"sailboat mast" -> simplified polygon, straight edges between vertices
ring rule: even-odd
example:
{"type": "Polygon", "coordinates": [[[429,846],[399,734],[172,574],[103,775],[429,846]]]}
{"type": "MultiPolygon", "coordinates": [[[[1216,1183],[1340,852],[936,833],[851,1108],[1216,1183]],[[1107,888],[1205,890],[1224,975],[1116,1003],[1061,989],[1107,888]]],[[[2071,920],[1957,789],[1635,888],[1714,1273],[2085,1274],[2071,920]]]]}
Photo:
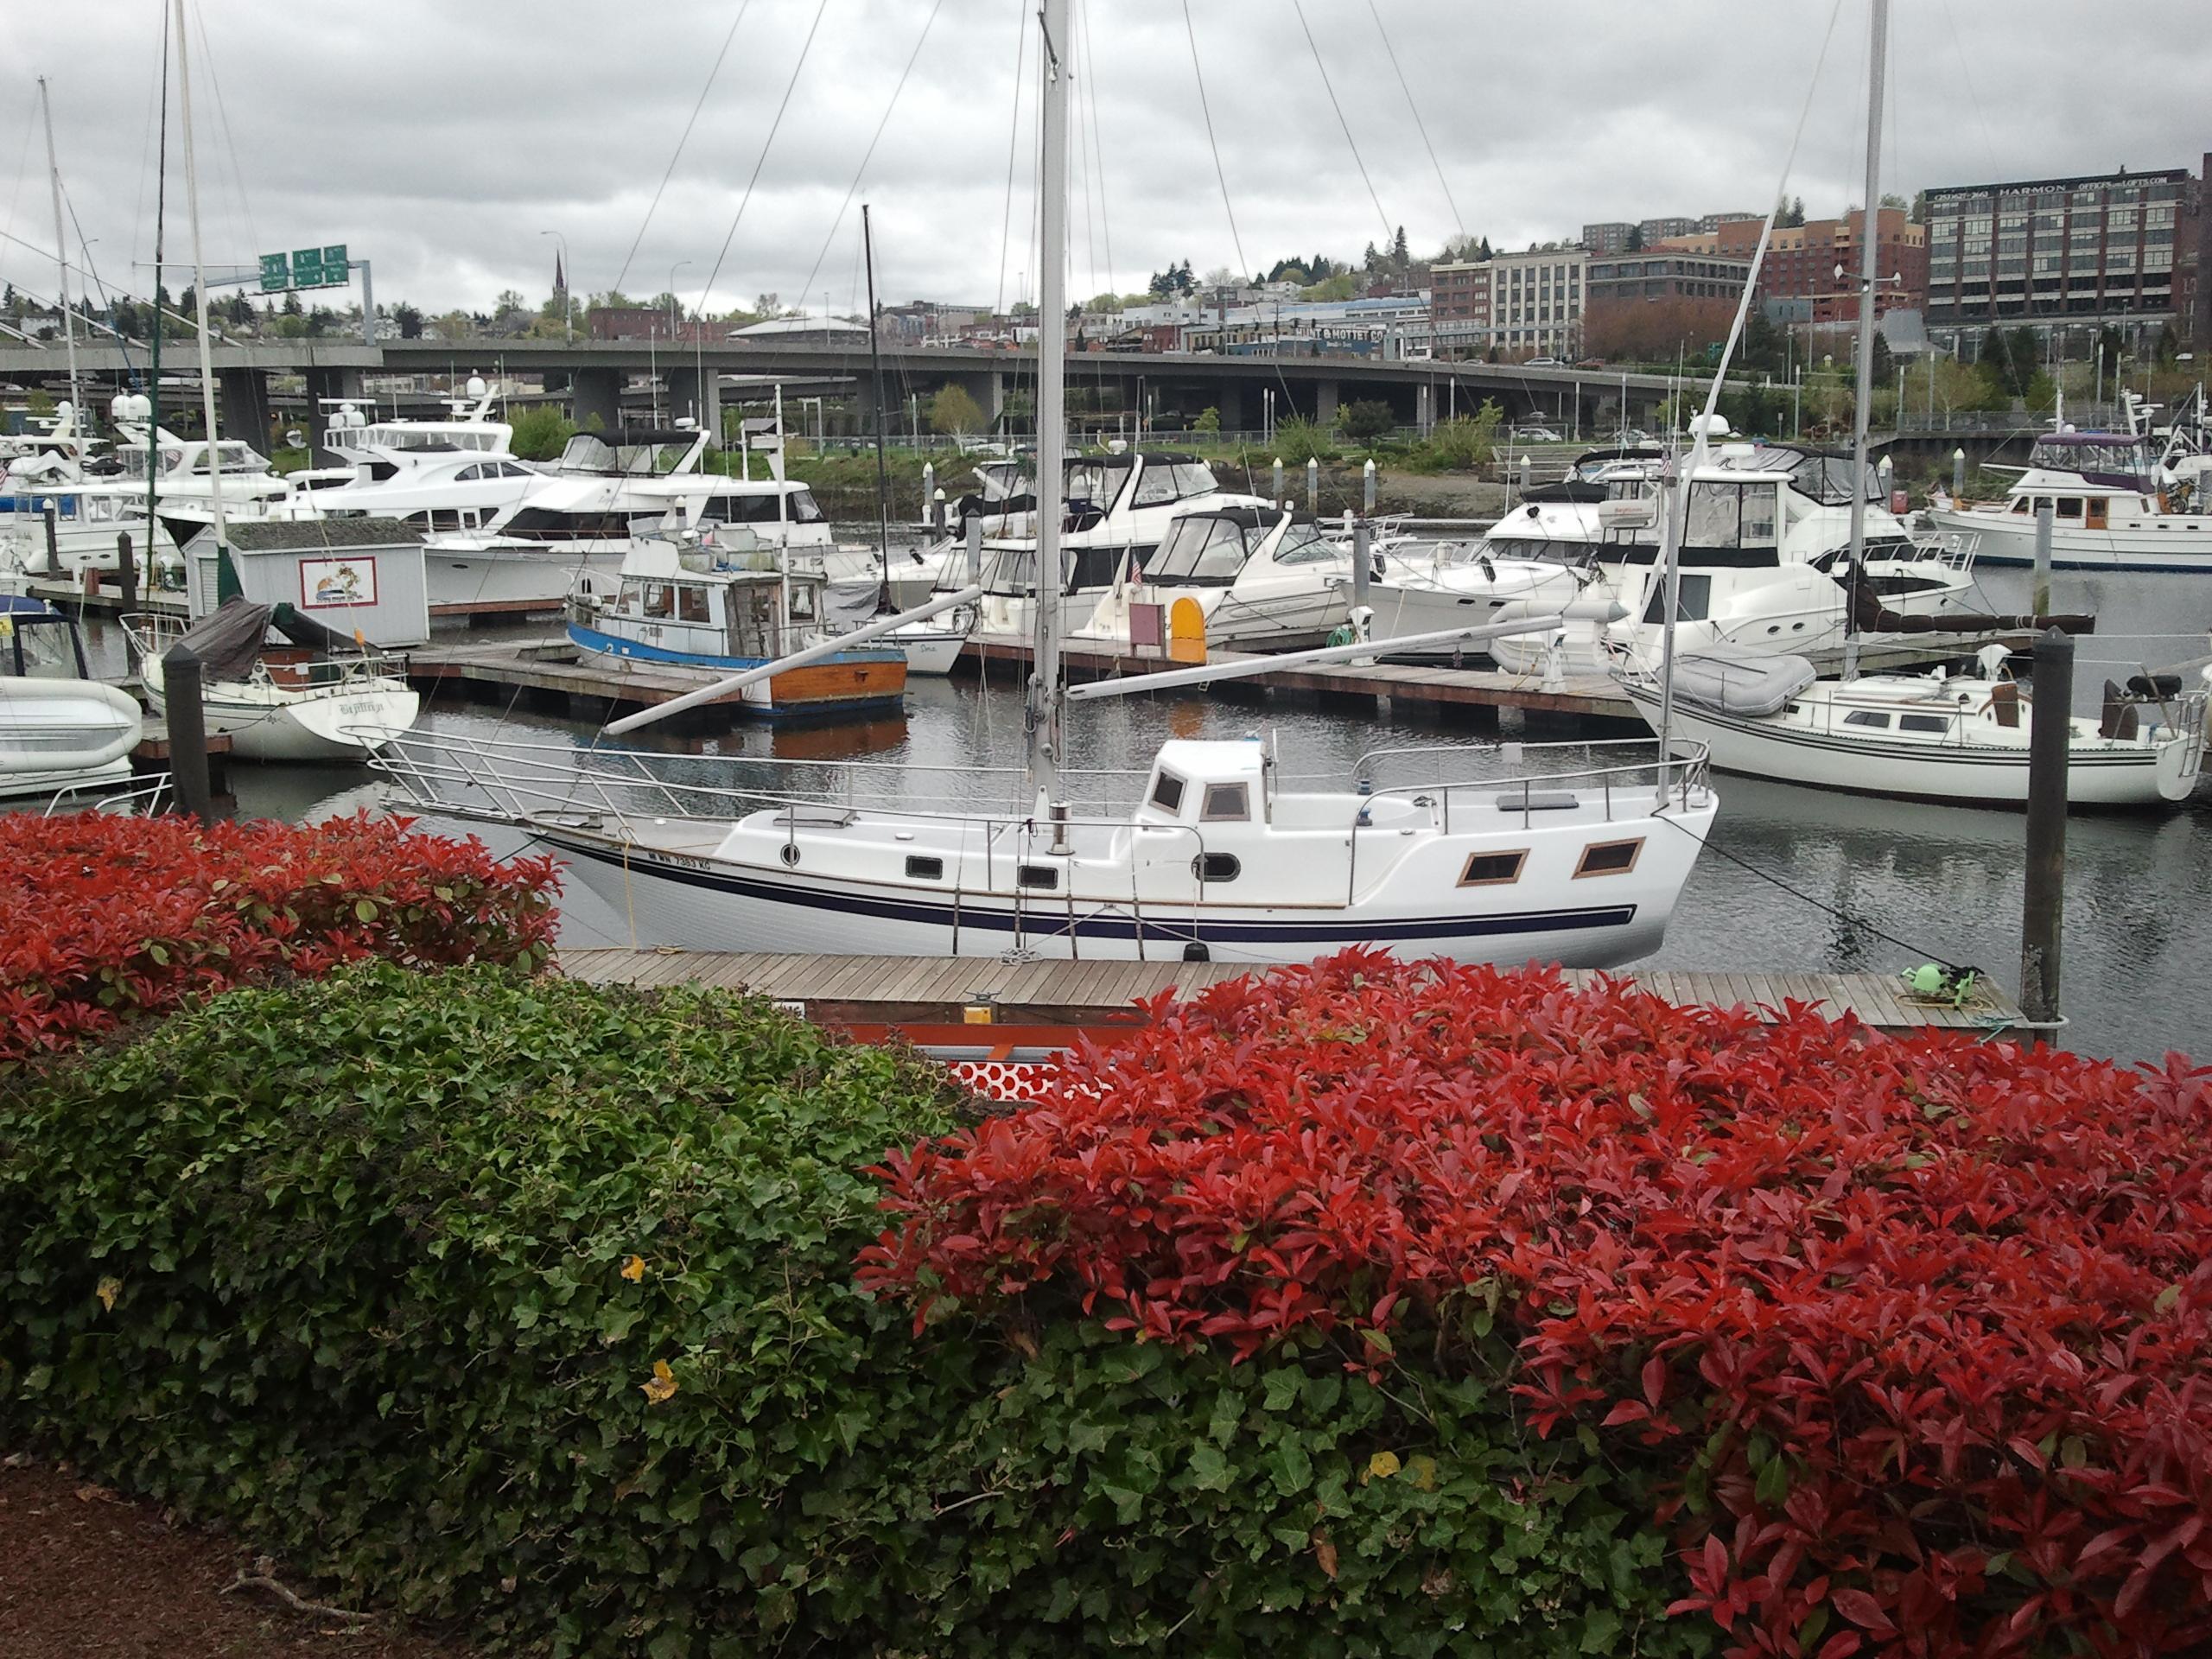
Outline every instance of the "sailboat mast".
{"type": "Polygon", "coordinates": [[[1880,194],[1880,140],[1885,88],[1889,0],[1871,0],[1868,108],[1866,147],[1866,169],[1862,214],[1850,531],[1851,586],[1847,605],[1847,678],[1856,674],[1856,604],[1861,589],[1865,550],[1866,505],[1864,483],[1867,471],[1878,255],[1878,229],[1880,194]]]}
{"type": "Polygon", "coordinates": [[[227,545],[223,509],[216,402],[198,199],[189,81],[188,32],[183,0],[175,0],[180,116],[192,245],[207,461],[209,471],[212,521],[219,555],[227,545]]]}
{"type": "Polygon", "coordinates": [[[1066,160],[1068,66],[1067,0],[1042,0],[1040,10],[1042,88],[1039,323],[1036,613],[1033,659],[1026,712],[1026,766],[1040,818],[1060,799],[1062,697],[1060,633],[1064,579],[1059,550],[1064,496],[1066,160]]]}
{"type": "Polygon", "coordinates": [[[60,299],[63,318],[73,420],[80,432],[86,429],[86,416],[84,409],[69,287],[65,226],[60,179],[52,130],[50,104],[47,79],[42,75],[37,78],[48,153],[55,236],[60,299]]]}
{"type": "Polygon", "coordinates": [[[882,603],[892,609],[888,583],[887,472],[885,451],[885,419],[882,375],[880,365],[869,205],[865,202],[861,212],[869,316],[871,374],[874,394],[874,417],[879,490],[879,547],[883,587],[882,603]]]}

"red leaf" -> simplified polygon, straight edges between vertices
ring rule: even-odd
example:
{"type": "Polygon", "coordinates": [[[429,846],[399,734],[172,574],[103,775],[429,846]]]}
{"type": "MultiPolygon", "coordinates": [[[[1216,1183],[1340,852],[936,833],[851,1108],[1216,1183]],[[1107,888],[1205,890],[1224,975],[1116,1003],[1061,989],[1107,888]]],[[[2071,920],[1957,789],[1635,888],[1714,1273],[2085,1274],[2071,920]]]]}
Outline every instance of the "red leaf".
{"type": "Polygon", "coordinates": [[[1663,1357],[1655,1355],[1647,1360],[1642,1370],[1641,1380],[1645,1400],[1655,1412],[1661,1403],[1668,1368],[1663,1357]]]}
{"type": "Polygon", "coordinates": [[[1829,1599],[1839,1612],[1856,1624],[1879,1636],[1895,1636],[1897,1628],[1877,1599],[1866,1591],[1853,1588],[1835,1588],[1831,1591],[1829,1599]]]}

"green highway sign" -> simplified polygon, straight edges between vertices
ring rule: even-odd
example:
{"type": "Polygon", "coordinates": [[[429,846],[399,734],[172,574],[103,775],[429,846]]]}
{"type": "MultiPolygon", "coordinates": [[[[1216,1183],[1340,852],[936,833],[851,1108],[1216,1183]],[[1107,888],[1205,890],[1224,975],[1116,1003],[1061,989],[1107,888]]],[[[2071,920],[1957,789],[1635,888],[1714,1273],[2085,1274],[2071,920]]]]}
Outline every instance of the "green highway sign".
{"type": "Polygon", "coordinates": [[[290,251],[259,255],[259,287],[264,293],[350,285],[351,275],[348,247],[343,244],[298,249],[290,251]]]}

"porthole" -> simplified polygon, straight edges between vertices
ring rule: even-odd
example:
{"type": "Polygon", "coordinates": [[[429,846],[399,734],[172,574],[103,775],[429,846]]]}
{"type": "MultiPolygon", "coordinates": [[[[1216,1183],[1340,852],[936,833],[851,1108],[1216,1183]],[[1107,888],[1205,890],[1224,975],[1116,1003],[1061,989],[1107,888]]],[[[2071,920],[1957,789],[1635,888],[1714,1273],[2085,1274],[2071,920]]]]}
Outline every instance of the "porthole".
{"type": "Polygon", "coordinates": [[[1465,887],[1488,885],[1507,885],[1518,881],[1527,855],[1526,849],[1495,853],[1475,853],[1469,857],[1458,886],[1465,887]]]}
{"type": "Polygon", "coordinates": [[[787,843],[780,850],[779,855],[783,862],[788,867],[796,867],[801,861],[801,853],[799,848],[794,843],[787,843]]]}
{"type": "Polygon", "coordinates": [[[1590,844],[1586,847],[1575,873],[1577,879],[1630,872],[1635,868],[1643,842],[1641,837],[1631,840],[1590,844]]]}
{"type": "Polygon", "coordinates": [[[1223,853],[1203,853],[1192,860],[1193,873],[1202,883],[1217,883],[1235,880],[1241,873],[1241,862],[1235,855],[1223,853]]]}
{"type": "Polygon", "coordinates": [[[1059,884],[1059,872],[1056,868],[1023,863],[1018,867],[1018,883],[1022,888],[1042,891],[1057,891],[1059,884]]]}
{"type": "Polygon", "coordinates": [[[939,856],[908,855],[905,861],[905,874],[910,879],[929,880],[942,880],[944,873],[944,860],[939,856]]]}

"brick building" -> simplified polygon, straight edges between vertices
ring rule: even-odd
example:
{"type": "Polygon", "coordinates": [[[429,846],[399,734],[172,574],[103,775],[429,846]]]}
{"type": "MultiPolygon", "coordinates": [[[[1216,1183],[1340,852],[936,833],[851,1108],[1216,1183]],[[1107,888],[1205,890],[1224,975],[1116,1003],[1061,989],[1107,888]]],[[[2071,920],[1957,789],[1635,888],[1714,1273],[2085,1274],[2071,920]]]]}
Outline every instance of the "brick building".
{"type": "Polygon", "coordinates": [[[1584,249],[1593,255],[1616,254],[1625,251],[1637,226],[1627,220],[1585,224],[1581,229],[1580,243],[1584,249]]]}
{"type": "MultiPolygon", "coordinates": [[[[1790,308],[1804,321],[1818,323],[1856,321],[1864,213],[1856,210],[1840,218],[1808,220],[1802,226],[1775,228],[1761,270],[1758,291],[1759,299],[1802,302],[1790,308]]],[[[1925,227],[1912,224],[1905,210],[1884,207],[1877,212],[1878,262],[1877,314],[1921,308],[1927,292],[1928,249],[1925,227]]],[[[1764,219],[1722,218],[1713,230],[1668,240],[1667,248],[1748,259],[1756,248],[1764,219]]]]}
{"type": "Polygon", "coordinates": [[[2179,333],[2189,318],[2182,290],[2191,289],[2202,334],[2203,182],[2178,169],[1943,188],[1928,192],[1929,284],[1927,314],[1930,335],[1944,347],[1995,326],[2030,326],[2043,333],[2115,327],[2141,343],[2171,325],[2179,333]]]}
{"type": "Polygon", "coordinates": [[[1582,329],[1589,350],[1600,355],[1662,355],[1680,344],[1695,349],[1725,337],[1751,268],[1749,257],[1703,252],[1676,247],[1592,259],[1588,267],[1582,329]]]}
{"type": "Polygon", "coordinates": [[[1462,358],[1482,355],[1488,349],[1491,312],[1491,262],[1438,264],[1430,268],[1430,311],[1433,353],[1440,357],[1462,358]]]}

